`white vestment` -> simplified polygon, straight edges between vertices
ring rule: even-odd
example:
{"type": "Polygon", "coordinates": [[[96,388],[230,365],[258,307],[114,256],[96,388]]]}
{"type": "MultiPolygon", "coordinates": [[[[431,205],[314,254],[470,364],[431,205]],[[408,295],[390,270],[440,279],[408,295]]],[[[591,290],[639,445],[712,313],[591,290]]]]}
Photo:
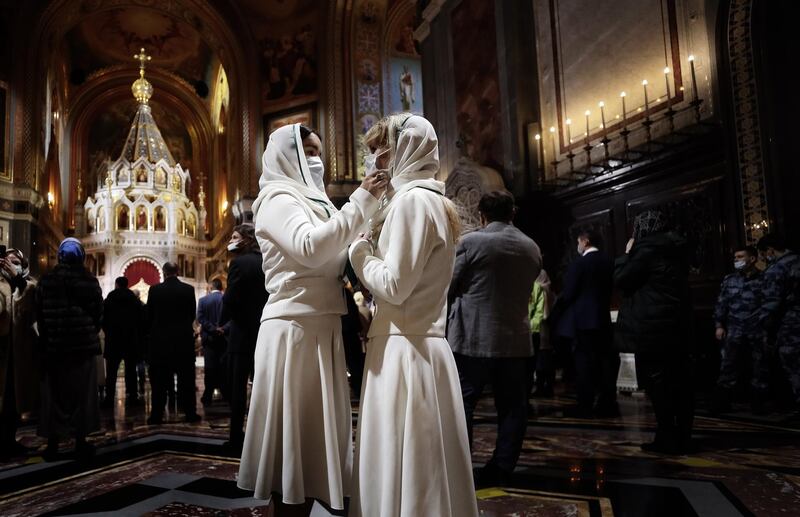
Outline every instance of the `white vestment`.
{"type": "Polygon", "coordinates": [[[342,276],[347,255],[346,247],[364,228],[365,223],[378,207],[378,200],[364,189],[356,189],[340,212],[335,209],[325,194],[315,187],[310,177],[296,125],[274,131],[265,152],[261,192],[254,206],[256,235],[263,257],[266,286],[270,296],[264,310],[256,347],[254,379],[238,481],[240,488],[254,491],[256,497],[265,499],[278,492],[285,503],[299,504],[310,498],[321,500],[334,509],[344,509],[344,498],[349,492],[352,464],[352,428],[350,403],[339,317],[346,312],[342,276]]]}
{"type": "Polygon", "coordinates": [[[444,185],[432,179],[438,167],[438,150],[434,130],[423,117],[410,117],[399,135],[393,181],[394,195],[379,218],[382,225],[376,248],[366,241],[358,241],[350,249],[351,262],[356,273],[375,298],[377,306],[369,334],[356,442],[352,514],[367,517],[471,517],[478,515],[472,473],[472,466],[458,373],[451,350],[445,338],[446,297],[454,266],[455,246],[445,207],[444,185]]]}

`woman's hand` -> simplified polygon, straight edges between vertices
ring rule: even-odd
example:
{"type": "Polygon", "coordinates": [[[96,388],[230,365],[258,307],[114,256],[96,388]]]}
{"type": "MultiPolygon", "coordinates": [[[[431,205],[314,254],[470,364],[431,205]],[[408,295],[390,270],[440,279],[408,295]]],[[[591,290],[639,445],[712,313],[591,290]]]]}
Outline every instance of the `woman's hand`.
{"type": "Polygon", "coordinates": [[[388,179],[385,173],[379,172],[371,176],[365,177],[361,184],[361,188],[363,188],[369,192],[376,198],[380,198],[383,193],[386,189],[388,184],[388,179]]]}
{"type": "Polygon", "coordinates": [[[5,258],[0,258],[0,269],[4,270],[7,274],[7,278],[16,278],[17,274],[16,268],[5,258]]]}

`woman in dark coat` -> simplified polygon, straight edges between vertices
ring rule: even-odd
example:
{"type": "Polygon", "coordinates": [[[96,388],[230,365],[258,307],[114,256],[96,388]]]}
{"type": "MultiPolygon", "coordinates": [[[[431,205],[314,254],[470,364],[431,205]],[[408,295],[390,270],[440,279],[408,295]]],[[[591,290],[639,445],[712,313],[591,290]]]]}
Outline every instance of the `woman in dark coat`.
{"type": "Polygon", "coordinates": [[[98,281],[84,266],[85,253],[78,239],[68,238],[61,243],[58,253],[58,265],[39,282],[37,293],[37,318],[44,363],[41,417],[38,434],[49,439],[44,458],[49,461],[57,457],[59,439],[75,436],[75,450],[78,457],[90,456],[94,449],[86,441],[86,436],[99,428],[99,418],[96,356],[101,352],[98,334],[102,315],[103,299],[98,281]]]}
{"type": "Polygon", "coordinates": [[[615,333],[615,340],[620,351],[635,352],[637,376],[640,385],[644,387],[652,403],[657,421],[657,429],[654,442],[641,445],[643,450],[666,453],[682,453],[687,449],[691,433],[694,406],[692,381],[690,371],[690,332],[692,315],[688,280],[689,266],[687,244],[684,238],[668,229],[665,215],[658,211],[647,211],[636,217],[634,224],[634,236],[629,242],[625,255],[618,258],[615,265],[615,282],[623,295],[615,333]]]}

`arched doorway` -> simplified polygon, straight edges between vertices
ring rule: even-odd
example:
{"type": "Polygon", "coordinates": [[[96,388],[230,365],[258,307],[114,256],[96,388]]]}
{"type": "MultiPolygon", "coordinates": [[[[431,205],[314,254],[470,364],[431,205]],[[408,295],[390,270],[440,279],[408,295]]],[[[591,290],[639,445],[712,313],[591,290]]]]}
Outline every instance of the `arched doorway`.
{"type": "Polygon", "coordinates": [[[122,275],[128,279],[130,289],[134,291],[145,304],[146,304],[150,286],[160,283],[163,279],[161,269],[153,260],[145,257],[136,257],[130,261],[122,268],[122,275]]]}

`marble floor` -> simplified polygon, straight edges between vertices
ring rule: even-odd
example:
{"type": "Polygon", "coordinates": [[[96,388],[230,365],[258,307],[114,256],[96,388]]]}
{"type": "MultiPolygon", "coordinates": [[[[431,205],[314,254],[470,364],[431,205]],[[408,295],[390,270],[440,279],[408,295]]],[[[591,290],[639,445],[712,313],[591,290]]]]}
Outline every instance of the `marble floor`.
{"type": "MultiPolygon", "coordinates": [[[[737,406],[734,412],[712,418],[700,409],[696,422],[696,452],[686,456],[664,456],[642,452],[638,444],[651,439],[654,423],[648,403],[640,394],[620,395],[621,417],[589,420],[564,417],[564,410],[575,402],[568,395],[559,394],[553,399],[533,399],[521,460],[508,487],[481,489],[477,495],[482,516],[763,516],[800,515],[800,421],[791,414],[776,412],[756,419],[737,406]]],[[[235,486],[239,460],[223,444],[228,432],[228,410],[221,400],[204,409],[199,403],[202,386],[202,367],[198,369],[198,406],[204,419],[196,424],[183,423],[173,411],[160,426],[148,426],[149,393],[144,406],[126,407],[123,402],[103,411],[103,430],[89,437],[98,450],[94,458],[86,462],[75,462],[68,453],[71,443],[63,444],[64,460],[47,463],[40,457],[46,443],[35,435],[34,422],[27,422],[18,434],[31,453],[0,464],[0,516],[56,515],[214,515],[270,515],[265,504],[235,486]]],[[[490,458],[495,436],[496,415],[489,399],[483,400],[476,415],[473,461],[477,467],[490,458]]],[[[317,504],[312,515],[321,516],[332,514],[317,504]]],[[[119,394],[125,391],[120,377],[119,394]]],[[[354,421],[358,408],[354,402],[354,421]]]]}

